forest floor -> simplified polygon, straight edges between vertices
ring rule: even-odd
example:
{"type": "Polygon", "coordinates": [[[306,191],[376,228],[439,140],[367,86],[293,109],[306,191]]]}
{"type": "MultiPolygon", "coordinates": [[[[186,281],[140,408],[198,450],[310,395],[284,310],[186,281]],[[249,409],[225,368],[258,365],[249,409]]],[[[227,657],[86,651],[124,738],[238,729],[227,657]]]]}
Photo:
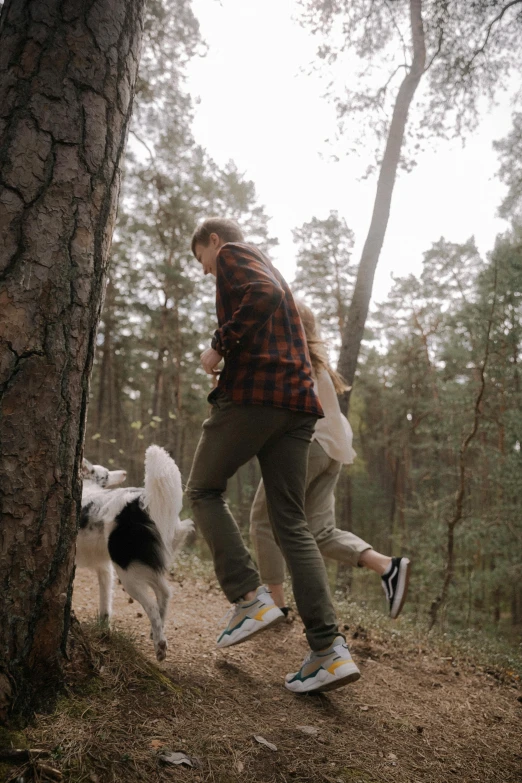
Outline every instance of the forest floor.
{"type": "Polygon", "coordinates": [[[157,665],[144,611],[117,586],[114,601],[114,631],[106,634],[95,625],[98,596],[96,577],[88,571],[77,571],[73,601],[76,618],[71,644],[68,691],[52,715],[36,715],[34,724],[17,736],[17,744],[49,751],[46,761],[26,764],[24,768],[2,767],[8,781],[57,780],[88,783],[178,781],[190,783],[291,783],[352,783],[415,782],[508,783],[522,780],[522,691],[520,677],[515,670],[485,665],[408,631],[403,620],[374,622],[348,603],[339,607],[341,625],[363,676],[358,682],[326,695],[295,696],[283,688],[284,674],[297,668],[308,649],[299,619],[259,635],[247,643],[221,651],[215,647],[215,637],[228,606],[211,575],[186,563],[173,579],[173,593],[166,630],[169,646],[166,662],[157,665]]]}

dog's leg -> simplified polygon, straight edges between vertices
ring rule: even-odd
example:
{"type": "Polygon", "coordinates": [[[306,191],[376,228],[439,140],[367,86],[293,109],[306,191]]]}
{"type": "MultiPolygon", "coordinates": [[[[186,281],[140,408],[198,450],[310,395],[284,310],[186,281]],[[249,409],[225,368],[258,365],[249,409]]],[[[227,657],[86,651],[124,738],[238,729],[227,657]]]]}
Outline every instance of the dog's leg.
{"type": "Polygon", "coordinates": [[[169,585],[163,574],[159,573],[155,573],[155,578],[150,584],[156,596],[158,606],[163,628],[164,627],[167,609],[171,594],[169,585]]]}
{"type": "Polygon", "coordinates": [[[112,565],[108,563],[97,569],[99,588],[99,623],[108,627],[112,609],[113,579],[113,572],[112,565]]]}
{"type": "MultiPolygon", "coordinates": [[[[168,605],[171,595],[171,591],[168,583],[163,574],[154,571],[154,579],[149,582],[150,585],[153,590],[157,601],[163,628],[164,630],[166,616],[168,605]]],[[[150,638],[153,639],[153,635],[151,630],[150,638]]]]}
{"type": "Polygon", "coordinates": [[[116,566],[117,573],[125,589],[129,595],[140,603],[148,617],[151,624],[152,634],[157,660],[161,661],[165,659],[167,650],[167,641],[164,634],[163,625],[158,603],[147,591],[147,586],[156,581],[156,574],[149,567],[142,565],[137,566],[131,564],[126,571],[116,566]]]}

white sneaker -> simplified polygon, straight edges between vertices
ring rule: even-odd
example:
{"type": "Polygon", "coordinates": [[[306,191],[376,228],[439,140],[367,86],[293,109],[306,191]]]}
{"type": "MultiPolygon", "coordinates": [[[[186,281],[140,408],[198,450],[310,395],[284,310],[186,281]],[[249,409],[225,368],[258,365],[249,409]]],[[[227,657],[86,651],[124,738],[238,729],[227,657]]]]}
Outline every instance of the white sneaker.
{"type": "Polygon", "coordinates": [[[256,598],[247,602],[238,602],[231,607],[230,617],[226,626],[217,639],[217,646],[222,648],[242,643],[255,634],[285,620],[285,615],[275,604],[269,592],[266,587],[262,586],[256,590],[256,598]]]}
{"type": "Polygon", "coordinates": [[[326,691],[335,689],[356,681],[361,675],[359,670],[352,658],[346,642],[342,636],[338,636],[329,648],[324,651],[318,652],[310,651],[298,672],[286,675],[284,687],[296,693],[304,693],[326,691]]]}

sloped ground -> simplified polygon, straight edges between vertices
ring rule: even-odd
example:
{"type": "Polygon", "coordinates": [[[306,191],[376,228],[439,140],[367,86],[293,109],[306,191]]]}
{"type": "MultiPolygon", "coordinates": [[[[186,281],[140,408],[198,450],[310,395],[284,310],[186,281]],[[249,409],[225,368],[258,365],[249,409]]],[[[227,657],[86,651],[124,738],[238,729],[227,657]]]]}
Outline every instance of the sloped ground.
{"type": "MultiPolygon", "coordinates": [[[[159,781],[284,783],[288,780],[315,783],[375,783],[383,781],[484,783],[522,781],[522,707],[519,681],[511,672],[487,671],[391,633],[391,622],[379,630],[350,626],[345,634],[363,675],[359,682],[324,696],[300,697],[288,693],[282,684],[285,673],[296,669],[307,650],[300,622],[288,623],[229,650],[217,651],[214,642],[220,619],[229,607],[211,579],[187,576],[181,585],[175,581],[167,630],[169,649],[166,662],[156,665],[147,620],[141,608],[117,587],[114,605],[115,627],[125,633],[103,634],[88,625],[76,632],[69,679],[76,684],[53,716],[41,716],[25,736],[30,747],[43,747],[53,752],[48,765],[62,772],[63,780],[96,782],[159,781]],[[195,766],[166,765],[159,757],[168,752],[184,752],[195,766]],[[273,745],[276,751],[255,739],[255,734],[273,745]],[[96,676],[84,676],[89,668],[96,676]]],[[[83,623],[95,618],[98,594],[95,576],[81,570],[76,577],[74,605],[77,618],[83,623]]]]}

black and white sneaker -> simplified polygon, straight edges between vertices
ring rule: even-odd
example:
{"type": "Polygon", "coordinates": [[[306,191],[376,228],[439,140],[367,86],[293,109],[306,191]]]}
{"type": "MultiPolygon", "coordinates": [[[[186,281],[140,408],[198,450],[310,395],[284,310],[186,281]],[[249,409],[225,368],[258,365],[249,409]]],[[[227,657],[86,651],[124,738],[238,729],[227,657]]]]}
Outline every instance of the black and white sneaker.
{"type": "Polygon", "coordinates": [[[383,589],[389,604],[390,616],[393,619],[397,618],[403,607],[407,594],[409,582],[411,566],[410,560],[405,557],[398,558],[393,557],[387,571],[383,574],[381,578],[383,589]]]}

